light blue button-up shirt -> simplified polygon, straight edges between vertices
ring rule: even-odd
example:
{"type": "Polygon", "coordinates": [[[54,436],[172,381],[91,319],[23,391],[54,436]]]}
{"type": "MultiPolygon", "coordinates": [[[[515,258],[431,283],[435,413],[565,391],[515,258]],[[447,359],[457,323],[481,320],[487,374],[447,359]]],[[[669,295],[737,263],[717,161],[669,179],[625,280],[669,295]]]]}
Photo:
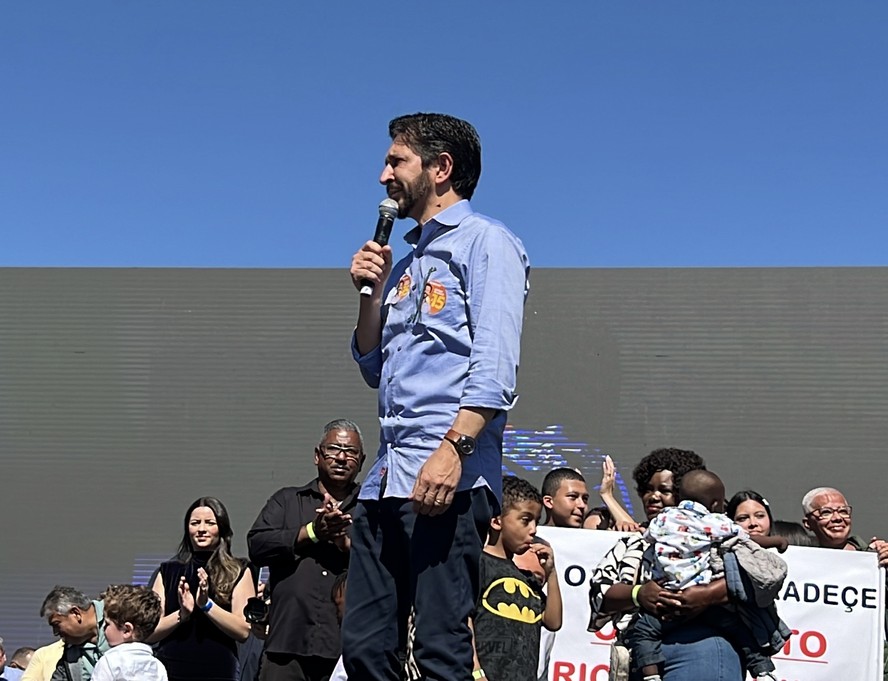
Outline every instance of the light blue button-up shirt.
{"type": "Polygon", "coordinates": [[[461,407],[491,408],[497,412],[479,436],[475,453],[465,459],[457,492],[484,485],[501,497],[502,441],[507,412],[514,404],[524,304],[528,289],[529,261],[521,241],[500,222],[474,212],[464,199],[405,235],[414,250],[394,266],[383,295],[381,344],[361,357],[353,337],[352,352],[368,385],[378,389],[381,431],[378,455],[361,487],[360,499],[408,498],[422,465],[439,445],[461,407]]]}

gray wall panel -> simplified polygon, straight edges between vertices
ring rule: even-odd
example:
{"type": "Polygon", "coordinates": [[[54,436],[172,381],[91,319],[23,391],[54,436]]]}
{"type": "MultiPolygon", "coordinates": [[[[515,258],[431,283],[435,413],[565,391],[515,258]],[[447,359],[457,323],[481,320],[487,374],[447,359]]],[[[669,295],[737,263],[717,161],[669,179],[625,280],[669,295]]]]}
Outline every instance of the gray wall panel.
{"type": "MultiPolygon", "coordinates": [[[[306,481],[312,474],[311,450],[325,421],[345,415],[360,422],[372,453],[377,439],[374,392],[364,386],[351,359],[348,343],[356,312],[355,293],[344,270],[8,269],[0,271],[0,435],[4,489],[0,499],[3,529],[0,557],[0,633],[11,646],[46,642],[50,630],[35,615],[44,594],[58,581],[95,593],[110,582],[131,581],[137,556],[147,564],[173,552],[181,534],[182,513],[193,499],[206,493],[221,497],[233,515],[238,553],[245,553],[244,534],[267,497],[281,485],[306,481]]],[[[888,413],[886,323],[888,268],[868,269],[544,270],[533,272],[520,375],[520,400],[510,419],[516,430],[549,432],[547,426],[561,425],[571,443],[567,460],[585,467],[594,481],[601,450],[613,454],[626,477],[642,454],[659,445],[695,448],[725,480],[729,491],[753,486],[771,499],[778,517],[798,520],[800,495],[812,486],[831,483],[846,489],[855,508],[855,528],[862,534],[884,533],[880,504],[888,413]]],[[[528,461],[545,462],[543,446],[525,452],[528,461]]]]}

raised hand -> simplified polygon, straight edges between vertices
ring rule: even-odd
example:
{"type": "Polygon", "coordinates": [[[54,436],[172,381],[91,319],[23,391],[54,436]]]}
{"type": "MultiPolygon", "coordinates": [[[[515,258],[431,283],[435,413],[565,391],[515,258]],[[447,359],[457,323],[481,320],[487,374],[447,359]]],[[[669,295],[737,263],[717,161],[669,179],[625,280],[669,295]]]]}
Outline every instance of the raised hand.
{"type": "Polygon", "coordinates": [[[209,599],[209,594],[208,575],[204,568],[200,567],[197,572],[199,581],[197,593],[194,599],[194,603],[198,608],[203,609],[205,608],[209,599]]]}
{"type": "Polygon", "coordinates": [[[182,576],[179,581],[177,592],[179,604],[179,616],[182,621],[187,620],[193,613],[195,605],[195,601],[188,584],[184,576],[182,576]]]}

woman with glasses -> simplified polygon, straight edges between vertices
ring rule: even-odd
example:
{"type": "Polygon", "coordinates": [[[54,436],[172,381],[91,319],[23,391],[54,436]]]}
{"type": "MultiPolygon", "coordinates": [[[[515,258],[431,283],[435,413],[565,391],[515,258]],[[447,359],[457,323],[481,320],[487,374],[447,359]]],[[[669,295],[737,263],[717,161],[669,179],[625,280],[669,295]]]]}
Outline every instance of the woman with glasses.
{"type": "Polygon", "coordinates": [[[802,503],[804,515],[803,524],[806,529],[812,532],[820,547],[851,550],[867,550],[870,545],[861,538],[851,535],[852,521],[852,508],[847,502],[843,494],[834,488],[820,487],[809,491],[804,497],[802,503]]]}
{"type": "Polygon", "coordinates": [[[237,642],[247,640],[250,628],[243,614],[247,600],[255,595],[255,578],[246,560],[234,557],[231,552],[232,530],[227,509],[217,498],[201,497],[190,505],[184,516],[184,533],[176,557],[160,566],[152,588],[160,597],[163,616],[148,642],[158,642],[156,655],[166,667],[170,681],[198,680],[213,681],[236,681],[238,677],[237,642]]]}

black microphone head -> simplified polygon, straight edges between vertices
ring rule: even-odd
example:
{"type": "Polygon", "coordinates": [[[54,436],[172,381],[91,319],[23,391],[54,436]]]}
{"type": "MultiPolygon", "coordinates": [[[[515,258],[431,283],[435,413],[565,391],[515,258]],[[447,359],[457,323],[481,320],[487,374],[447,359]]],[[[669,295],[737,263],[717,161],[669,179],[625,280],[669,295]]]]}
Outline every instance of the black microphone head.
{"type": "Polygon", "coordinates": [[[398,217],[399,207],[396,201],[390,198],[385,198],[379,205],[379,213],[380,217],[386,216],[391,218],[393,220],[398,217]]]}

